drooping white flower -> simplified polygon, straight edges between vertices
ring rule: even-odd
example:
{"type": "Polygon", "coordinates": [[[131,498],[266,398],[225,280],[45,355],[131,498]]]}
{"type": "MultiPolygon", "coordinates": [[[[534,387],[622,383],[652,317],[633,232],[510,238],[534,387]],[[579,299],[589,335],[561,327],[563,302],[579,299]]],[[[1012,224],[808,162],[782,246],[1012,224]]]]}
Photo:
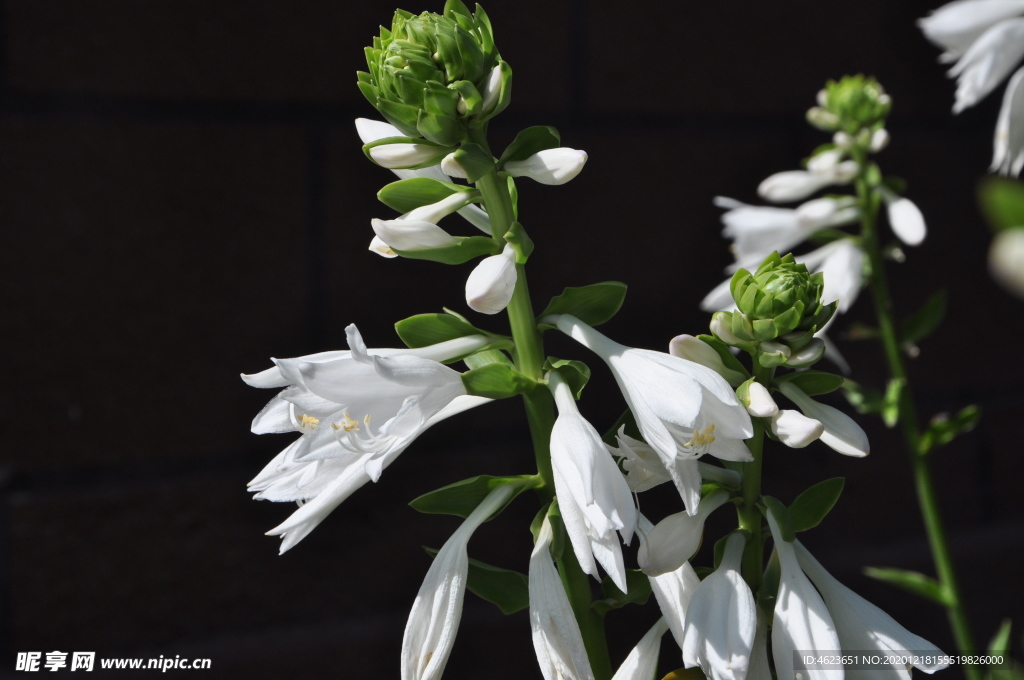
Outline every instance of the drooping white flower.
{"type": "Polygon", "coordinates": [[[779,390],[797,405],[804,415],[821,423],[823,430],[820,436],[821,441],[839,453],[855,457],[863,457],[869,453],[870,447],[866,433],[854,420],[838,409],[816,401],[791,382],[779,383],[779,390]]]}
{"type": "MultiPolygon", "coordinates": [[[[392,220],[373,219],[371,223],[377,238],[394,254],[392,249],[404,251],[412,251],[439,248],[455,245],[458,241],[442,228],[431,222],[423,220],[412,220],[399,218],[392,220]]],[[[371,250],[379,251],[371,243],[371,250]]]]}
{"type": "Polygon", "coordinates": [[[776,203],[783,203],[801,200],[827,186],[846,184],[853,180],[859,170],[855,161],[849,160],[843,161],[842,157],[845,151],[841,149],[834,149],[819,153],[808,161],[807,170],[786,171],[773,174],[764,180],[758,187],[758,194],[766,200],[776,203]]]}
{"type": "Polygon", "coordinates": [[[528,574],[528,582],[532,636],[535,651],[544,680],[594,680],[593,674],[578,624],[550,554],[552,532],[549,520],[545,517],[530,559],[528,574]]]}
{"type": "Polygon", "coordinates": [[[657,669],[658,656],[660,651],[661,639],[668,627],[667,623],[664,618],[660,618],[631,651],[613,676],[612,680],[652,680],[657,669]]]}
{"type": "Polygon", "coordinates": [[[569,148],[555,148],[540,151],[523,160],[506,162],[501,169],[514,177],[527,177],[543,184],[550,185],[559,185],[564,184],[576,177],[582,169],[588,158],[587,154],[583,151],[569,148]]]}
{"type": "Polygon", "coordinates": [[[699,548],[702,540],[705,521],[710,514],[729,500],[729,493],[723,490],[719,490],[701,499],[695,516],[682,512],[669,515],[656,524],[643,538],[637,557],[638,566],[649,576],[656,576],[675,571],[695,554],[699,548]]]}
{"type": "Polygon", "coordinates": [[[772,418],[771,427],[772,433],[776,435],[782,443],[791,448],[802,448],[821,437],[824,431],[824,427],[820,421],[810,418],[795,410],[785,409],[775,414],[772,418]]]}
{"type": "Polygon", "coordinates": [[[804,654],[836,654],[841,648],[833,621],[823,600],[799,566],[793,544],[785,541],[775,518],[769,509],[768,520],[781,568],[779,588],[776,599],[772,632],[772,648],[778,680],[843,680],[844,674],[842,669],[807,668],[802,660],[804,654]]]}
{"type": "MultiPolygon", "coordinates": [[[[882,610],[858,595],[834,578],[809,552],[799,541],[794,541],[794,546],[799,565],[816,586],[829,610],[842,649],[877,654],[883,657],[902,658],[912,656],[919,657],[923,660],[930,658],[939,659],[946,655],[932,643],[908,631],[882,610]]],[[[905,664],[895,663],[885,667],[873,667],[872,674],[881,680],[911,680],[911,671],[905,664]]],[[[947,663],[932,663],[918,666],[922,671],[930,674],[947,667],[947,663]]]]}
{"type": "Polygon", "coordinates": [[[745,381],[746,377],[738,371],[726,367],[721,357],[710,345],[691,335],[683,334],[677,336],[670,341],[669,353],[673,356],[697,363],[712,369],[721,375],[731,385],[735,387],[745,381]]]}
{"type": "Polygon", "coordinates": [[[505,485],[493,489],[448,540],[434,558],[413,604],[405,630],[401,656],[401,680],[440,680],[454,643],[461,616],[468,573],[467,544],[474,531],[507,501],[512,493],[512,486],[505,485]]]}
{"type": "Polygon", "coordinates": [[[1018,297],[1024,298],[1024,228],[1010,228],[999,231],[994,238],[989,251],[988,262],[989,270],[993,278],[1007,290],[1018,297]]]}
{"type": "Polygon", "coordinates": [[[467,395],[459,373],[438,362],[461,357],[485,346],[489,340],[482,336],[471,336],[417,349],[367,349],[355,325],[346,328],[350,350],[328,352],[291,359],[276,359],[273,367],[257,374],[241,376],[250,385],[262,388],[283,388],[252,421],[253,433],[299,432],[302,436],[283,451],[248,485],[258,499],[301,502],[302,506],[270,535],[283,535],[282,553],[299,541],[350,494],[368,481],[377,481],[381,473],[423,430],[443,418],[484,402],[467,395]]]}
{"type": "Polygon", "coordinates": [[[882,196],[886,205],[889,224],[894,234],[905,244],[911,246],[920,245],[926,237],[927,231],[923,215],[914,203],[905,197],[901,197],[890,191],[882,190],[882,196]]]}
{"type": "Polygon", "coordinates": [[[511,244],[507,243],[500,254],[487,257],[480,261],[466,280],[466,298],[468,306],[476,311],[487,314],[497,314],[506,308],[514,292],[517,280],[516,253],[511,244]]]}
{"type": "Polygon", "coordinates": [[[955,0],[931,12],[929,16],[918,20],[918,25],[929,40],[946,50],[940,59],[944,62],[951,62],[960,58],[977,38],[996,23],[1024,13],[1024,0],[955,0]]]}
{"type": "Polygon", "coordinates": [[[993,157],[989,172],[998,172],[1003,175],[1018,176],[1024,166],[1024,87],[1020,87],[1024,79],[1024,67],[1017,70],[1011,78],[1005,91],[996,126],[993,157]]]}
{"type": "Polygon", "coordinates": [[[699,666],[709,680],[744,680],[747,674],[756,631],[757,617],[754,596],[740,572],[745,540],[742,532],[735,532],[728,537],[720,566],[700,584],[693,596],[686,613],[682,645],[684,666],[689,667],[699,666]]]}
{"type": "Polygon", "coordinates": [[[632,537],[637,521],[636,511],[628,485],[598,433],[579,412],[571,389],[555,371],[549,374],[549,382],[558,410],[558,416],[552,429],[550,447],[556,494],[564,523],[578,561],[585,573],[598,577],[597,563],[601,564],[620,590],[627,591],[626,576],[621,549],[616,531],[628,543],[632,537]]]}
{"type": "Polygon", "coordinates": [[[1005,79],[1024,56],[1024,18],[1011,18],[996,23],[979,36],[950,70],[949,75],[958,79],[954,113],[958,113],[975,104],[986,96],[1005,79]]]}
{"type": "Polygon", "coordinates": [[[673,572],[657,576],[650,576],[649,581],[657,602],[678,646],[682,650],[684,629],[687,611],[693,596],[700,584],[700,580],[693,569],[689,562],[685,562],[681,567],[673,572]]]}
{"type": "Polygon", "coordinates": [[[688,511],[695,515],[700,497],[700,479],[695,466],[679,466],[679,461],[691,461],[707,453],[724,460],[748,461],[753,459],[743,440],[752,437],[753,430],[750,418],[725,379],[712,369],[665,353],[627,347],[613,341],[572,315],[552,315],[543,319],[599,355],[608,365],[630,409],[645,440],[658,454],[672,477],[688,511]]]}

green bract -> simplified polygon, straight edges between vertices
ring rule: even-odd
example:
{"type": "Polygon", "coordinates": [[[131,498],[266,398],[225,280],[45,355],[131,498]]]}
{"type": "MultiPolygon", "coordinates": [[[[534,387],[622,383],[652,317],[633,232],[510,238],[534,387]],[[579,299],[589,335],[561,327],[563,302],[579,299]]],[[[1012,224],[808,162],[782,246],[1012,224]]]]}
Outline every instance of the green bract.
{"type": "Polygon", "coordinates": [[[875,78],[858,75],[844,77],[838,81],[829,81],[819,97],[819,109],[812,109],[815,113],[810,115],[814,124],[829,130],[841,130],[852,135],[863,129],[875,130],[882,127],[891,107],[891,100],[875,78]]]}
{"type": "Polygon", "coordinates": [[[499,112],[508,103],[511,72],[496,50],[489,20],[478,4],[474,14],[459,0],[448,0],[443,14],[425,13],[417,15],[401,10],[396,11],[391,29],[381,28],[380,34],[366,50],[368,72],[357,72],[359,89],[390,123],[407,135],[421,137],[438,144],[452,146],[466,139],[469,125],[481,123],[499,112]]]}

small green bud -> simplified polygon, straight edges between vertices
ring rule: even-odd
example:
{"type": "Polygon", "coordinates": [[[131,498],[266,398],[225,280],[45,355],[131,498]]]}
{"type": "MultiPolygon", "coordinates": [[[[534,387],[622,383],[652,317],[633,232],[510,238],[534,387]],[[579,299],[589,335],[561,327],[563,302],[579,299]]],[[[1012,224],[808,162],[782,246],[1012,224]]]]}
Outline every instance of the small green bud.
{"type": "Polygon", "coordinates": [[[357,72],[358,86],[364,95],[388,121],[406,135],[420,137],[444,146],[453,146],[466,139],[469,125],[483,122],[499,112],[509,101],[511,72],[496,50],[488,16],[478,5],[475,15],[459,0],[448,0],[443,14],[427,13],[417,15],[401,10],[396,11],[390,30],[381,27],[380,34],[366,50],[368,72],[357,72]]]}
{"type": "Polygon", "coordinates": [[[845,77],[838,81],[829,81],[824,89],[818,94],[818,106],[811,109],[808,113],[808,120],[818,128],[828,131],[840,131],[850,135],[855,135],[866,129],[869,139],[872,132],[883,127],[887,116],[891,108],[891,99],[884,91],[881,85],[872,77],[858,75],[845,77]]]}

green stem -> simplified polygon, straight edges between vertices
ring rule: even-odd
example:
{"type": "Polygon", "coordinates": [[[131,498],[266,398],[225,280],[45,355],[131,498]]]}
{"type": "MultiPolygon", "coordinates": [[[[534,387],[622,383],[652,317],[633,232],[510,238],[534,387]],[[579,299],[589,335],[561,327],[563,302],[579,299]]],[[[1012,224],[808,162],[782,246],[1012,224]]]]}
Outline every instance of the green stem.
{"type": "MultiPolygon", "coordinates": [[[[580,566],[566,539],[566,547],[558,564],[560,574],[580,629],[596,680],[610,680],[612,672],[602,617],[593,610],[590,579],[580,566]]],[[[545,357],[542,340],[535,319],[524,266],[517,263],[517,283],[507,309],[515,348],[514,355],[517,371],[537,380],[542,380],[545,357]]],[[[544,483],[539,492],[544,503],[554,498],[554,486],[550,452],[550,437],[555,418],[553,398],[546,386],[523,395],[539,474],[544,483]]],[[[493,171],[476,182],[490,219],[493,238],[504,246],[504,236],[514,221],[514,213],[509,193],[504,181],[493,171]]]]}
{"type": "MultiPolygon", "coordinates": [[[[753,461],[741,464],[742,481],[741,486],[742,501],[737,510],[739,527],[751,534],[744,550],[742,566],[742,575],[754,593],[760,589],[764,569],[761,531],[762,523],[762,516],[757,506],[761,493],[762,461],[764,434],[763,421],[759,418],[753,419],[754,435],[745,443],[753,456],[753,461]]],[[[771,370],[760,366],[756,356],[752,356],[755,379],[766,387],[770,384],[771,370]]]]}
{"type": "MultiPolygon", "coordinates": [[[[868,184],[864,173],[867,167],[866,153],[861,150],[853,154],[861,169],[856,185],[862,225],[862,244],[867,256],[870,270],[869,283],[873,296],[881,339],[888,364],[891,379],[903,383],[898,398],[898,414],[902,432],[911,459],[919,507],[925,526],[939,582],[946,599],[947,614],[958,648],[963,652],[977,651],[963,604],[952,558],[949,549],[937,497],[934,489],[927,451],[923,447],[916,407],[907,377],[898,335],[894,321],[894,307],[885,274],[877,230],[877,215],[880,204],[880,194],[868,184]]],[[[978,666],[964,666],[965,673],[970,680],[981,680],[982,674],[978,666]]]]}

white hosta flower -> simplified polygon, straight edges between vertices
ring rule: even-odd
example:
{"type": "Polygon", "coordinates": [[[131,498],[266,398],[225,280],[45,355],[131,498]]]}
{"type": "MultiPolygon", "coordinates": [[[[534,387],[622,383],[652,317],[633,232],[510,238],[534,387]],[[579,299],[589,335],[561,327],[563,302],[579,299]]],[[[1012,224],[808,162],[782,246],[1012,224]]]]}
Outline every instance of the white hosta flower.
{"type": "Polygon", "coordinates": [[[988,261],[989,270],[993,278],[1007,290],[1018,297],[1024,298],[1024,228],[1012,228],[999,231],[994,238],[990,247],[988,261]]]}
{"type": "Polygon", "coordinates": [[[541,527],[537,542],[531,555],[528,573],[530,618],[534,648],[544,680],[594,680],[593,674],[578,624],[550,554],[552,535],[549,519],[545,518],[541,527]]]}
{"type": "Polygon", "coordinates": [[[809,253],[795,257],[797,262],[803,264],[813,273],[821,272],[824,276],[824,285],[821,300],[824,305],[839,300],[838,312],[842,313],[848,310],[855,301],[864,282],[863,272],[865,255],[863,250],[851,239],[839,239],[823,246],[809,253]]]}
{"type": "Polygon", "coordinates": [[[497,314],[506,308],[514,292],[517,280],[516,253],[511,244],[506,244],[503,250],[500,254],[487,257],[480,261],[471,273],[466,282],[466,298],[468,306],[478,312],[486,314],[497,314]]]}
{"type": "Polygon", "coordinates": [[[381,473],[421,432],[438,420],[484,402],[467,395],[459,373],[438,362],[466,356],[489,343],[485,336],[471,336],[417,349],[367,349],[354,324],[346,329],[351,350],[327,352],[291,359],[274,359],[275,366],[257,374],[241,376],[250,385],[262,388],[283,388],[252,421],[253,433],[299,432],[302,436],[283,451],[249,484],[257,499],[301,502],[302,506],[280,526],[267,533],[285,536],[280,550],[285,551],[304,537],[332,510],[366,481],[377,481],[381,473]]]}
{"type": "Polygon", "coordinates": [[[700,501],[697,513],[693,515],[683,512],[673,514],[666,517],[653,527],[643,538],[637,557],[638,566],[649,576],[657,576],[677,570],[695,554],[699,548],[702,540],[705,521],[710,514],[729,500],[729,493],[722,489],[707,496],[700,501]]]}
{"type": "Polygon", "coordinates": [[[749,386],[747,392],[747,401],[746,406],[749,414],[756,417],[771,417],[776,416],[779,412],[779,408],[766,387],[758,382],[752,382],[749,386]]]}
{"type": "Polygon", "coordinates": [[[921,244],[925,238],[927,233],[926,225],[922,213],[913,202],[890,191],[883,189],[882,196],[886,205],[888,218],[892,230],[903,243],[910,246],[916,246],[921,244]]]}
{"type": "MultiPolygon", "coordinates": [[[[923,659],[945,657],[944,653],[933,644],[907,630],[882,610],[858,595],[834,578],[807,550],[799,541],[794,541],[794,546],[799,565],[816,586],[829,610],[842,649],[875,653],[883,657],[903,658],[911,655],[923,659]]],[[[873,675],[881,680],[911,680],[911,670],[905,664],[893,664],[887,667],[876,667],[872,669],[873,675]]],[[[945,662],[917,666],[923,671],[930,674],[947,667],[945,662]]]]}
{"type": "Polygon", "coordinates": [[[683,636],[688,608],[693,596],[700,584],[700,580],[693,569],[689,562],[685,562],[678,570],[661,575],[648,577],[657,602],[677,644],[682,651],[683,636]]]}
{"type": "Polygon", "coordinates": [[[782,443],[791,448],[802,448],[821,437],[824,431],[824,426],[820,421],[810,418],[795,410],[786,409],[778,412],[772,418],[771,427],[772,433],[776,435],[782,443]]]}
{"type": "Polygon", "coordinates": [[[977,38],[949,71],[950,77],[958,77],[956,99],[953,109],[954,113],[958,113],[975,104],[986,96],[1005,79],[1024,56],[1024,18],[1011,18],[995,23],[977,38]]]}
{"type": "Polygon", "coordinates": [[[608,364],[645,440],[658,454],[671,475],[690,514],[695,514],[700,497],[700,479],[693,466],[679,466],[679,462],[691,461],[707,453],[724,460],[748,461],[753,459],[742,440],[752,437],[753,430],[750,418],[725,379],[712,369],[665,353],[626,347],[617,343],[571,315],[552,315],[544,319],[596,353],[608,364]]]}
{"type": "Polygon", "coordinates": [[[375,235],[372,240],[368,250],[389,259],[398,257],[398,254],[386,243],[378,236],[375,235]]]}
{"type": "Polygon", "coordinates": [[[569,148],[554,148],[540,151],[521,161],[508,161],[502,166],[502,170],[514,177],[527,177],[543,184],[550,185],[559,185],[564,184],[576,177],[582,169],[588,158],[587,154],[583,151],[569,148]]]}
{"type": "Polygon", "coordinates": [[[466,171],[456,159],[454,152],[444,157],[441,161],[440,168],[443,173],[453,178],[467,179],[468,175],[466,171]]]}
{"type": "Polygon", "coordinates": [[[874,153],[877,153],[885,149],[888,145],[890,141],[890,136],[886,129],[882,128],[879,128],[872,133],[869,145],[870,150],[874,153]]]}
{"type": "Polygon", "coordinates": [[[730,269],[757,267],[773,250],[784,254],[820,229],[853,223],[859,218],[859,212],[852,197],[837,199],[827,197],[810,200],[795,209],[749,205],[724,197],[716,197],[715,206],[728,209],[721,217],[724,226],[723,235],[733,241],[732,249],[736,262],[730,269]]]}
{"type": "Polygon", "coordinates": [[[401,169],[410,168],[427,162],[438,157],[438,147],[434,145],[414,143],[394,143],[392,144],[383,144],[369,149],[369,154],[373,161],[383,167],[390,169],[401,169]]]}
{"type": "Polygon", "coordinates": [[[718,568],[702,582],[694,594],[687,610],[683,634],[683,660],[686,667],[698,666],[710,680],[744,680],[747,674],[756,631],[757,617],[754,596],[740,572],[745,540],[742,533],[734,532],[727,540],[722,560],[718,568]]]}
{"type": "Polygon", "coordinates": [[[836,654],[841,648],[835,626],[823,600],[799,567],[793,544],[785,541],[775,518],[769,510],[768,520],[781,566],[780,584],[776,599],[772,632],[772,648],[778,680],[843,680],[844,674],[842,669],[807,668],[801,658],[806,654],[836,654]],[[794,655],[795,651],[801,651],[801,656],[794,655]]]}
{"type": "MultiPolygon", "coordinates": [[[[626,472],[626,481],[631,492],[640,493],[673,479],[656,451],[644,442],[633,438],[625,434],[625,426],[621,426],[616,436],[618,447],[608,447],[613,456],[621,458],[622,469],[626,472]]],[[[677,461],[677,467],[696,466],[696,473],[701,479],[737,488],[741,481],[741,475],[737,472],[712,465],[700,460],[677,461]]]]}
{"type": "Polygon", "coordinates": [[[841,454],[857,457],[866,456],[871,449],[865,432],[854,420],[838,409],[816,401],[791,382],[784,382],[779,385],[779,390],[797,405],[804,415],[821,423],[824,429],[820,436],[821,441],[841,454]]]}
{"type": "MultiPolygon", "coordinates": [[[[357,132],[362,142],[366,144],[383,138],[404,136],[402,132],[386,122],[360,118],[355,121],[357,132]]],[[[487,213],[472,203],[459,209],[458,213],[477,228],[486,234],[491,235],[490,221],[487,213]]],[[[450,177],[443,172],[438,165],[425,168],[415,169],[391,169],[401,179],[420,177],[436,179],[442,181],[450,181],[450,177]]],[[[375,249],[372,245],[371,250],[375,249]]]]}
{"type": "Polygon", "coordinates": [[[613,676],[612,680],[651,680],[656,672],[661,640],[668,626],[664,618],[660,618],[631,651],[613,676]]]}
{"type": "Polygon", "coordinates": [[[841,148],[818,153],[808,161],[807,170],[786,171],[774,174],[764,180],[758,187],[758,194],[766,200],[777,203],[789,202],[801,200],[827,186],[846,184],[853,180],[859,170],[856,162],[851,160],[841,161],[844,152],[841,148]]]}
{"type": "Polygon", "coordinates": [[[1024,87],[1020,87],[1024,79],[1024,67],[1017,70],[1011,78],[1004,93],[995,133],[993,159],[989,171],[1011,176],[1018,176],[1024,166],[1024,87]]]}
{"type": "Polygon", "coordinates": [[[627,591],[625,569],[617,531],[627,544],[632,537],[637,521],[636,511],[628,485],[598,433],[579,412],[571,389],[555,371],[548,376],[558,410],[558,416],[552,429],[550,446],[556,493],[560,510],[575,553],[584,572],[598,578],[597,562],[601,564],[620,590],[627,591]]]}
{"type": "Polygon", "coordinates": [[[669,353],[673,356],[697,363],[712,369],[724,378],[734,387],[739,385],[745,381],[747,377],[738,371],[726,367],[720,355],[710,345],[691,335],[681,334],[672,339],[669,346],[669,353]]]}
{"type": "Polygon", "coordinates": [[[461,617],[468,572],[467,544],[474,531],[507,501],[512,493],[512,486],[505,485],[494,489],[469,516],[448,540],[434,558],[413,604],[404,634],[401,657],[401,680],[440,680],[453,646],[461,617]]]}
{"type": "Polygon", "coordinates": [[[927,17],[918,20],[918,25],[929,40],[946,50],[940,61],[950,62],[960,58],[977,38],[996,23],[1024,13],[1024,0],[956,0],[936,9],[927,17]]]}
{"type": "MultiPolygon", "coordinates": [[[[404,251],[412,251],[439,248],[455,245],[458,241],[442,228],[429,221],[401,219],[391,220],[372,219],[371,223],[377,238],[382,243],[394,254],[393,249],[404,251]]],[[[379,251],[371,243],[371,250],[379,251]]]]}
{"type": "MultiPolygon", "coordinates": [[[[732,296],[730,287],[731,277],[725,279],[707,294],[700,304],[700,308],[705,311],[713,312],[720,311],[733,311],[737,309],[736,303],[732,296]]],[[[719,337],[723,337],[716,329],[712,332],[719,337]]],[[[731,335],[731,331],[727,332],[731,335]]]]}

